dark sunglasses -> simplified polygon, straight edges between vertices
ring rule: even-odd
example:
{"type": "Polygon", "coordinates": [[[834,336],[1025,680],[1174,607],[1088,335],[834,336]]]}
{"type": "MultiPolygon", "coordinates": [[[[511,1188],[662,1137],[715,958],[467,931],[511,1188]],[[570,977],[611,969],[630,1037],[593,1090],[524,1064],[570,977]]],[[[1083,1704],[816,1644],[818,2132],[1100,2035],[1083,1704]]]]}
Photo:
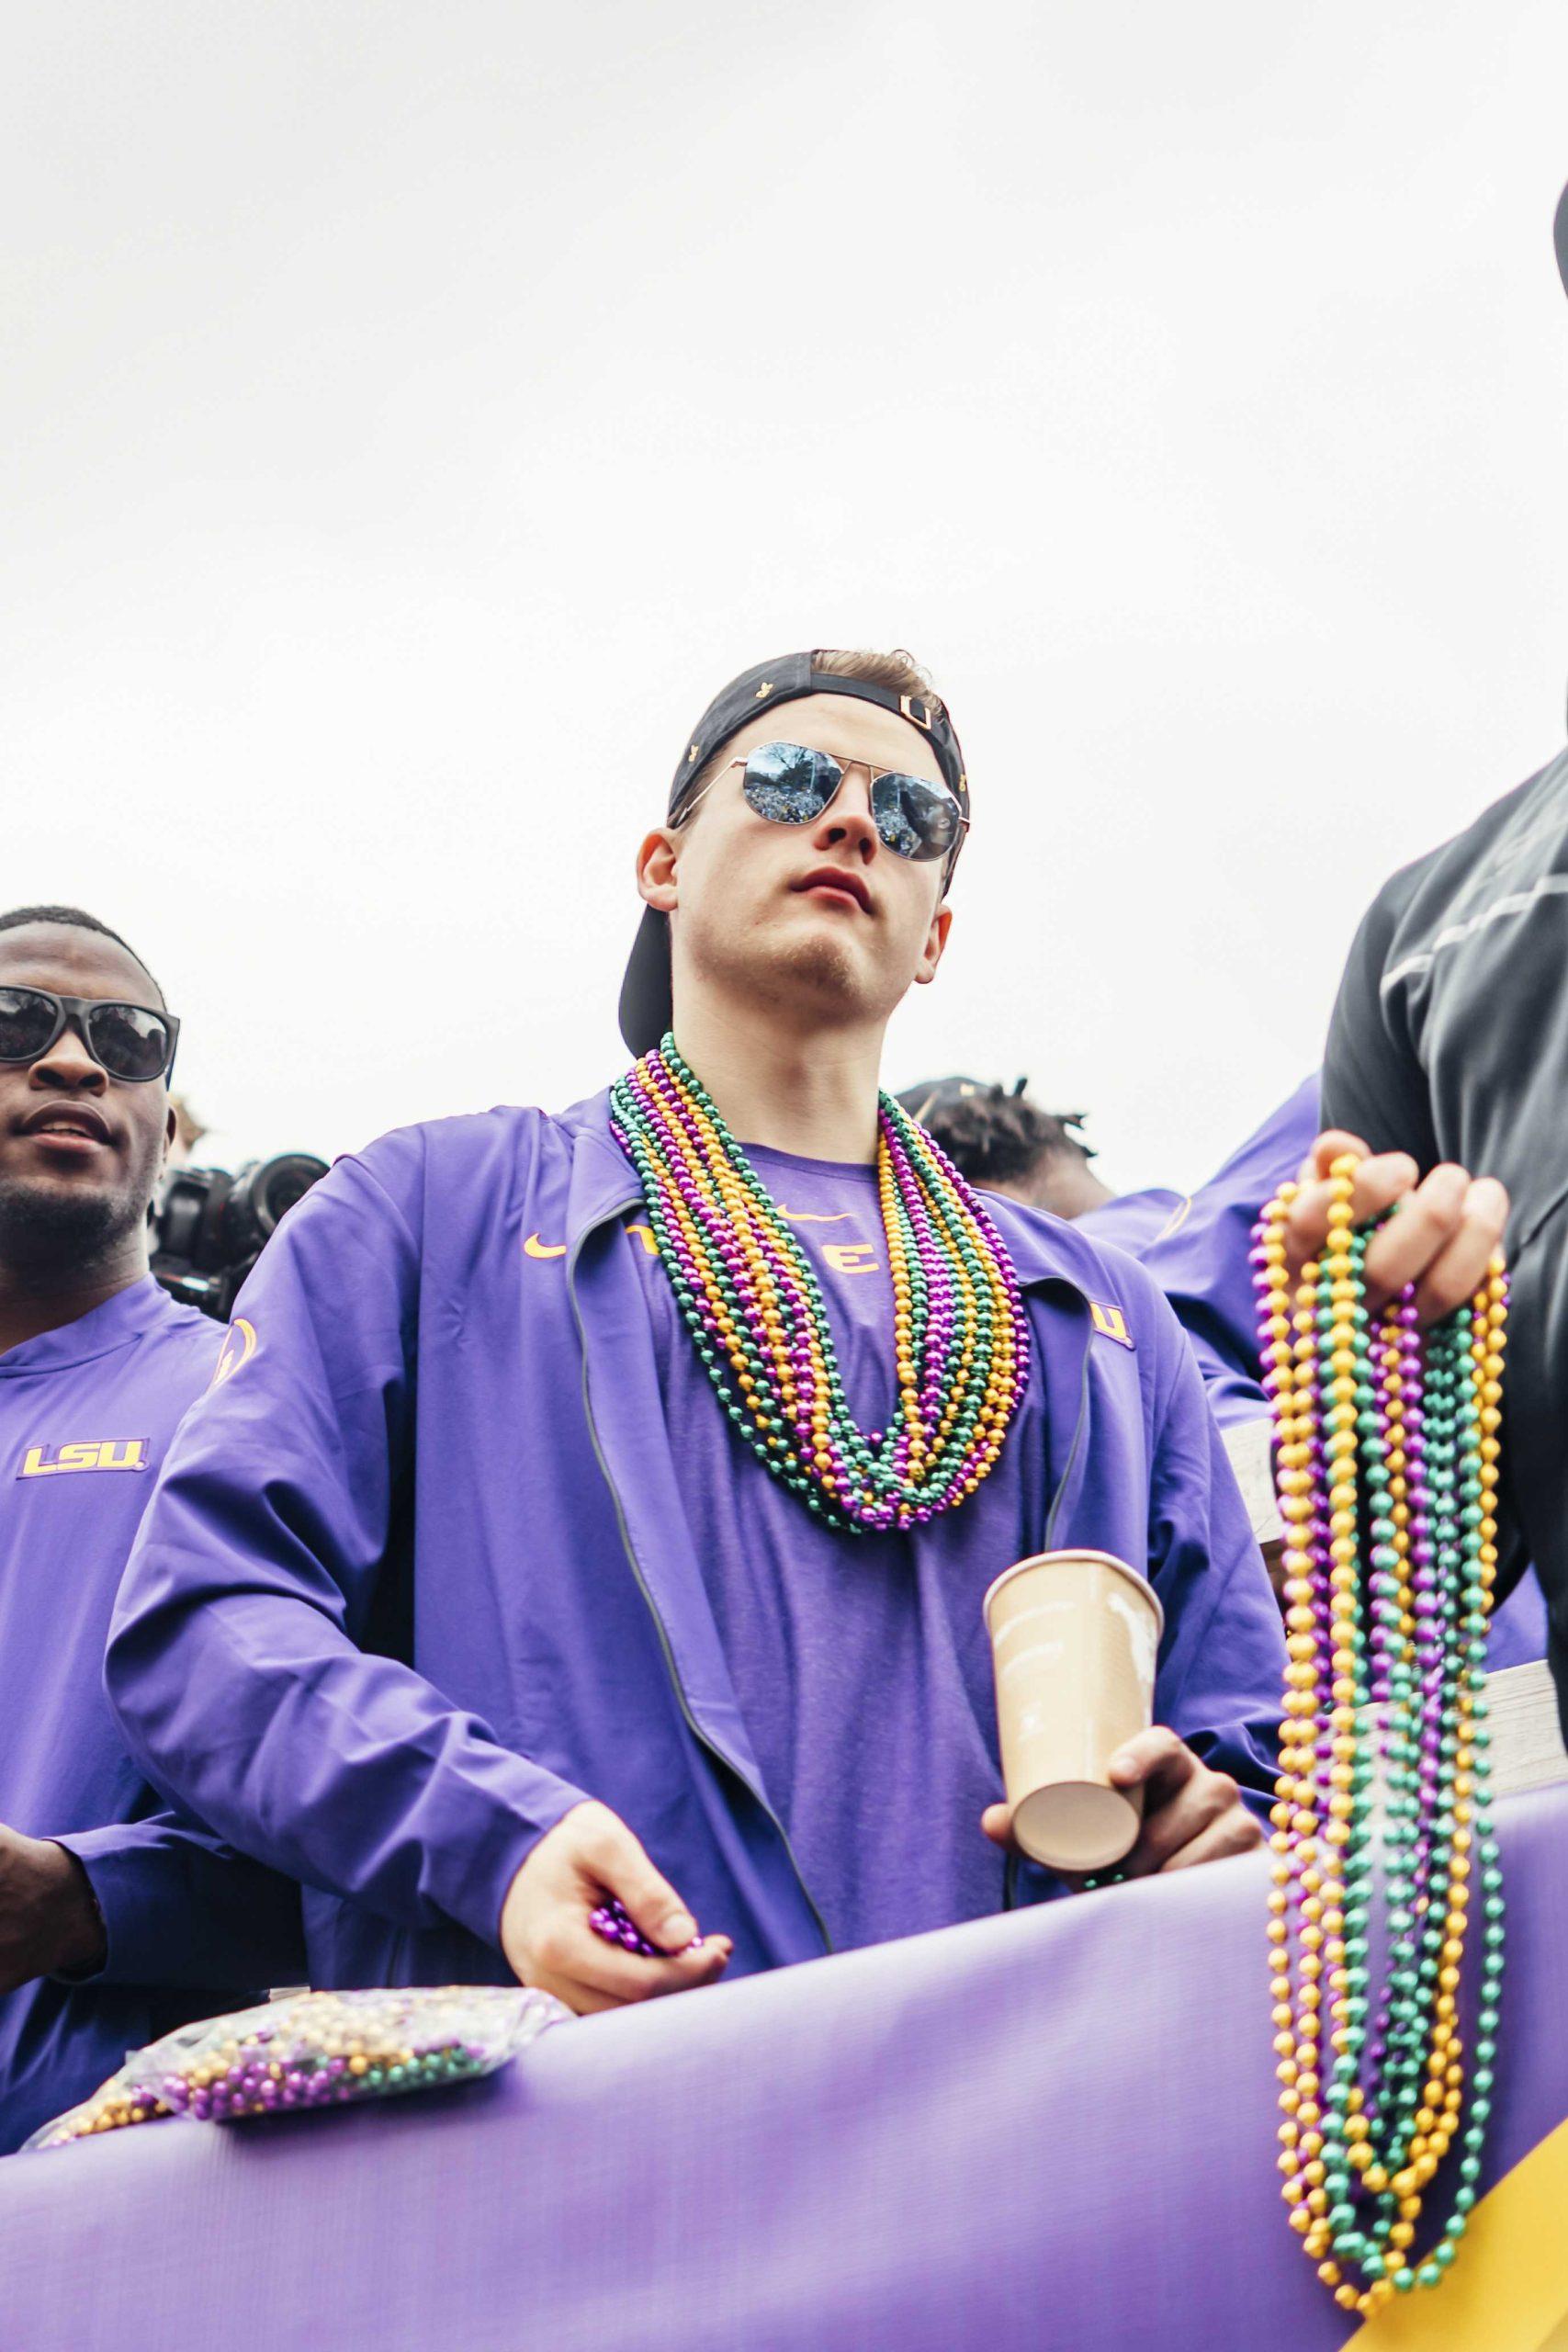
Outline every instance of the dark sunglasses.
{"type": "MultiPolygon", "coordinates": [[[[846,768],[830,755],[799,743],[767,742],[728,762],[679,814],[682,822],[731,766],[744,767],[743,796],[755,813],[774,823],[800,825],[814,821],[829,807],[843,783],[846,768]]],[[[890,852],[908,860],[922,862],[955,855],[969,824],[954,797],[942,786],[907,774],[868,766],[871,809],[879,839],[890,852]]]]}
{"type": "Polygon", "coordinates": [[[25,1064],[38,1060],[54,1046],[69,1023],[76,1029],[92,1058],[112,1078],[130,1083],[151,1082],[172,1071],[180,1023],[173,1015],[126,1002],[63,997],[39,989],[0,984],[0,1063],[25,1064]]]}

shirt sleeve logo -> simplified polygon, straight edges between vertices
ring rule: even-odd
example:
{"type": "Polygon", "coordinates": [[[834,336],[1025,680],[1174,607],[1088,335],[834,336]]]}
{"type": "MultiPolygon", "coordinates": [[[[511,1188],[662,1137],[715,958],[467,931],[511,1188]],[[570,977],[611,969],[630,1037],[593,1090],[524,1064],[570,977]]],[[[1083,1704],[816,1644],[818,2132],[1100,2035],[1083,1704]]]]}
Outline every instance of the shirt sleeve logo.
{"type": "Polygon", "coordinates": [[[229,1379],[254,1354],[257,1342],[256,1330],[247,1318],[240,1316],[229,1328],[209,1388],[218,1386],[229,1379]]]}
{"type": "Polygon", "coordinates": [[[1095,1331],[1131,1351],[1134,1345],[1121,1307],[1090,1301],[1091,1317],[1095,1331]]]}
{"type": "Polygon", "coordinates": [[[148,1439],[69,1442],[59,1445],[35,1444],[26,1449],[17,1477],[32,1478],[87,1471],[146,1471],[151,1465],[151,1446],[148,1439]]]}

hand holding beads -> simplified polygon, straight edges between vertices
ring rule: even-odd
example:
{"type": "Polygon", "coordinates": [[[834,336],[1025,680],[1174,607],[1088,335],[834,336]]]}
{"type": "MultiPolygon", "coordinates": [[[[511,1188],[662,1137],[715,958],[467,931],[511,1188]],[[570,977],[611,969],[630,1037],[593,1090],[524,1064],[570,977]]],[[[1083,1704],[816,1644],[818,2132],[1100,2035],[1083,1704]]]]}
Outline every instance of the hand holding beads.
{"type": "Polygon", "coordinates": [[[573,1807],[536,1846],[512,1882],[501,1917],[501,1941],[507,1961],[522,1982],[550,1993],[581,2015],[712,1983],[724,1973],[733,1948],[728,1937],[702,1935],[674,1887],[658,1871],[634,1834],[609,1807],[591,1801],[573,1807]],[[613,1906],[628,1918],[653,1950],[646,1953],[593,1926],[594,1913],[610,1914],[613,1906]]]}
{"type": "Polygon", "coordinates": [[[1363,1269],[1367,1306],[1376,1313],[1397,1293],[1413,1284],[1417,1318],[1423,1327],[1439,1321],[1474,1297],[1502,1241],[1509,1206],[1507,1192],[1494,1177],[1475,1178],[1451,1162],[1434,1167],[1423,1180],[1414,1159],[1403,1151],[1370,1155],[1362,1140],[1339,1130],[1320,1134],[1305,1163],[1283,1223],[1287,1272],[1292,1282],[1323,1250],[1329,1234],[1335,1191],[1330,1172],[1337,1159],[1354,1159],[1347,1229],[1385,1219],[1368,1242],[1363,1269]]]}

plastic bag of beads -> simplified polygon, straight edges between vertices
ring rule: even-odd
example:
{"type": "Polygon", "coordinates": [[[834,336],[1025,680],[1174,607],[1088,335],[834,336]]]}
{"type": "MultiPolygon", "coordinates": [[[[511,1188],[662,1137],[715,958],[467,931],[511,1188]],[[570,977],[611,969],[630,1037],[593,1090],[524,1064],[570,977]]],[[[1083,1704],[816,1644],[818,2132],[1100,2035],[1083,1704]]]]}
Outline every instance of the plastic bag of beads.
{"type": "Polygon", "coordinates": [[[52,2148],[99,2132],[166,2118],[221,2121],[394,2097],[477,2078],[498,2070],[547,2030],[572,2014],[551,1996],[525,1987],[457,1986],[306,1992],[225,2016],[189,2023],[132,2054],[96,2095],[32,2135],[28,2149],[52,2148]]]}

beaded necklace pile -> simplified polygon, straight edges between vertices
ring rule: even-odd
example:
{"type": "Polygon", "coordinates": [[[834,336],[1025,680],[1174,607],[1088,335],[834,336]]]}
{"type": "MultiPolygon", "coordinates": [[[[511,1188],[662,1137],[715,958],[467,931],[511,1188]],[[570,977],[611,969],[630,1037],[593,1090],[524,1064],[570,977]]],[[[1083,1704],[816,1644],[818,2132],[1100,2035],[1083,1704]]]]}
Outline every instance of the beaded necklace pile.
{"type": "Polygon", "coordinates": [[[1030,1336],[1015,1272],[986,1210],[933,1139],[886,1093],[879,1097],[876,1174],[893,1288],[897,1402],[886,1431],[862,1431],[848,1408],[824,1301],[809,1259],[670,1035],[611,1089],[611,1126],[641,1182],[651,1229],[681,1312],[728,1419],[765,1467],[829,1526],[862,1533],[914,1528],[963,1503],[994,1467],[1029,1376],[1030,1336]]]}
{"type": "Polygon", "coordinates": [[[1297,1187],[1286,1185],[1259,1219],[1253,1254],[1267,1385],[1273,1398],[1285,1539],[1287,1667],[1268,1931],[1281,2112],[1280,2167],[1292,2225],[1341,2307],[1369,2314],[1395,2293],[1438,2283],[1454,2258],[1474,2200],[1490,2102],[1503,1962],[1504,1906],[1490,1805],[1484,1646],[1496,1557],[1496,1487],[1507,1283],[1498,1262],[1471,1306],[1422,1334],[1410,1289],[1373,1317],[1364,1303],[1365,1230],[1353,1227],[1355,1158],[1335,1161],[1326,1245],[1291,1295],[1284,1227],[1297,1187]],[[1482,1950],[1468,2109],[1458,1997],[1472,1907],[1480,1909],[1482,1950]],[[1456,2139],[1460,2152],[1450,2214],[1425,2259],[1411,2256],[1427,2188],[1456,2139]],[[1380,1863],[1388,1954],[1374,1995],[1371,1924],[1380,1863]],[[1373,1814],[1380,1747],[1385,1817],[1381,1841],[1373,1814]]]}

